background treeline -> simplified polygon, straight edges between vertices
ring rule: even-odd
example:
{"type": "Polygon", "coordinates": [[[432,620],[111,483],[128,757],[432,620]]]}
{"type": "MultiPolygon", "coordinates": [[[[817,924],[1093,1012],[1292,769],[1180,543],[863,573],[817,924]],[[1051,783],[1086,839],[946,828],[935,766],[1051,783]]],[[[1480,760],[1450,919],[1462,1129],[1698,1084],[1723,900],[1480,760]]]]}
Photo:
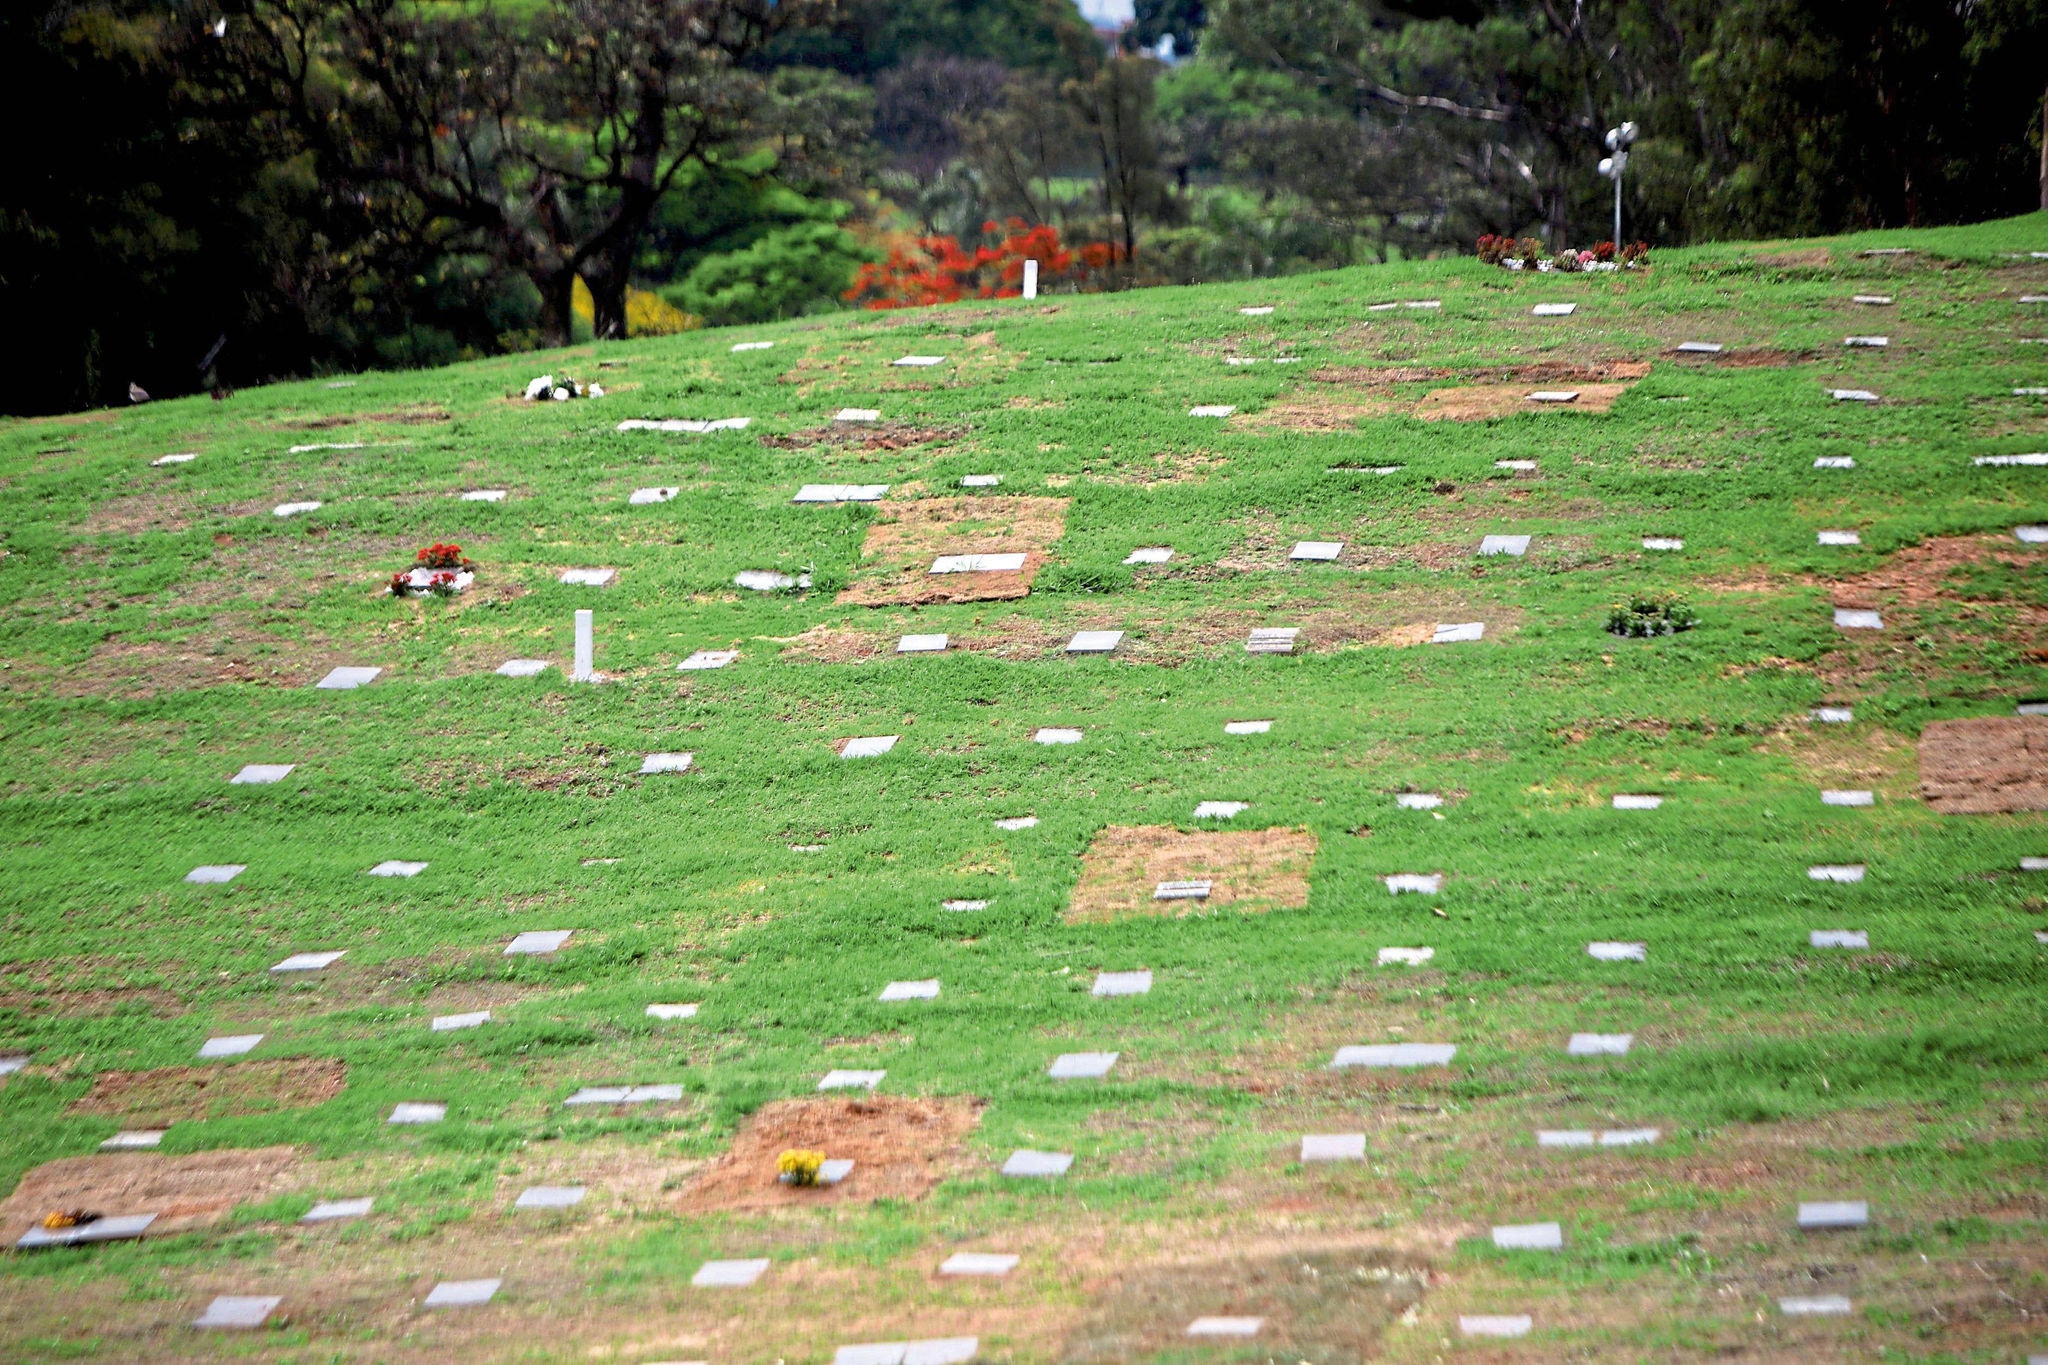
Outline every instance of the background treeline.
{"type": "Polygon", "coordinates": [[[1468,247],[1486,231],[1582,246],[1608,236],[1611,187],[1595,173],[1605,129],[1628,118],[1643,129],[1626,184],[1627,234],[1658,244],[1976,219],[2048,206],[2048,0],[1415,0],[1139,0],[1139,19],[1114,52],[1062,0],[14,0],[0,8],[0,95],[11,107],[13,170],[0,190],[0,306],[10,321],[0,409],[35,413],[125,401],[130,382],[160,396],[293,374],[430,363],[567,341],[781,317],[838,306],[862,262],[915,258],[936,237],[967,247],[1044,225],[1111,262],[1087,287],[1251,276],[1468,247]]]}

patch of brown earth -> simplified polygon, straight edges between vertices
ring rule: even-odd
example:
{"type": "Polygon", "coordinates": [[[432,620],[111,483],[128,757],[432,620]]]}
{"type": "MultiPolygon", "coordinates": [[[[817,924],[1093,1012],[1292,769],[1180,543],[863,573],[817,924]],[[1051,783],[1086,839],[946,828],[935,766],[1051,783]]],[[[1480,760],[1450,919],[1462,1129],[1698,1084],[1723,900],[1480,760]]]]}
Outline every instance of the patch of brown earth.
{"type": "Polygon", "coordinates": [[[1650,374],[1651,362],[1631,359],[1576,363],[1553,361],[1471,367],[1421,367],[1331,366],[1314,371],[1307,376],[1310,381],[1374,389],[1392,385],[1454,381],[1459,383],[1544,386],[1561,384],[1632,383],[1650,374]]]}
{"type": "Polygon", "coordinates": [[[1429,391],[1414,409],[1412,415],[1424,421],[1446,420],[1473,421],[1531,413],[1571,411],[1584,412],[1607,412],[1630,386],[1626,383],[1578,383],[1569,390],[1579,395],[1572,402],[1538,402],[1531,399],[1532,390],[1527,383],[1470,385],[1429,391]]]}
{"type": "Polygon", "coordinates": [[[303,431],[328,430],[363,423],[418,425],[452,421],[452,415],[437,406],[428,405],[390,411],[362,414],[340,414],[304,419],[283,421],[279,425],[287,429],[303,431]]]}
{"type": "Polygon", "coordinates": [[[942,446],[968,435],[966,427],[923,426],[910,422],[887,421],[874,423],[840,423],[779,435],[764,435],[758,439],[763,447],[785,450],[802,450],[824,445],[872,451],[900,451],[923,445],[942,446]]]}
{"type": "Polygon", "coordinates": [[[0,1010],[16,1010],[28,1016],[85,1017],[116,1013],[126,1008],[139,1006],[156,1017],[167,1018],[184,1013],[187,1007],[182,999],[170,991],[152,988],[123,988],[0,992],[0,1010]]]}
{"type": "Polygon", "coordinates": [[[199,508],[195,496],[175,488],[143,491],[119,497],[97,505],[73,529],[78,533],[92,535],[131,535],[149,532],[181,532],[189,528],[199,508]]]}
{"type": "Polygon", "coordinates": [[[1886,603],[1924,604],[1942,599],[1958,600],[1966,595],[1958,592],[1958,581],[1973,566],[1988,561],[2023,570],[2036,566],[2039,557],[2026,554],[2005,536],[1935,537],[1893,552],[1874,570],[1839,580],[1840,596],[1873,597],[1886,603]]]}
{"type": "Polygon", "coordinates": [[[1833,257],[1830,248],[1818,247],[1761,252],[1754,259],[1760,264],[1782,268],[1818,268],[1833,265],[1833,257]]]}
{"type": "Polygon", "coordinates": [[[2048,716],[2002,716],[1931,722],[1924,728],[1919,745],[1921,795],[1933,809],[1945,813],[1993,813],[2048,810],[2048,716]]]}
{"type": "Polygon", "coordinates": [[[1819,353],[1812,351],[1796,351],[1768,348],[1739,348],[1706,358],[1716,366],[1730,368],[1760,368],[1787,367],[1809,362],[1819,358],[1819,353]]]}
{"type": "Polygon", "coordinates": [[[1069,499],[1037,497],[949,497],[880,504],[863,540],[862,563],[850,585],[836,599],[840,605],[898,605],[1016,599],[1027,595],[1047,549],[1062,536],[1069,499]],[[929,567],[939,555],[1025,553],[1021,570],[932,575],[929,567]]]}
{"type": "Polygon", "coordinates": [[[210,637],[217,648],[209,647],[207,639],[195,638],[178,642],[103,640],[86,662],[56,677],[54,691],[61,696],[109,696],[148,698],[164,693],[232,683],[250,683],[296,686],[315,680],[328,668],[347,661],[338,657],[316,665],[308,660],[319,657],[286,640],[239,634],[216,634],[210,637]]]}
{"type": "Polygon", "coordinates": [[[139,1127],[164,1127],[174,1122],[270,1112],[279,1108],[310,1108],[340,1095],[346,1081],[346,1064],[330,1057],[233,1063],[211,1067],[177,1067],[138,1072],[102,1072],[95,1080],[89,1092],[67,1107],[67,1114],[111,1117],[139,1127]]]}
{"type": "Polygon", "coordinates": [[[1106,826],[1092,840],[1064,917],[1067,923],[1103,922],[1134,916],[1176,916],[1228,906],[1248,913],[1306,906],[1309,890],[1309,874],[1318,845],[1314,833],[1305,828],[1187,833],[1168,826],[1106,826]],[[1160,882],[1206,880],[1212,884],[1207,899],[1157,901],[1153,893],[1160,882]]]}
{"type": "Polygon", "coordinates": [[[258,1149],[225,1149],[179,1156],[126,1153],[59,1158],[29,1170],[0,1208],[0,1239],[9,1245],[53,1211],[88,1210],[104,1217],[157,1213],[151,1234],[178,1232],[218,1222],[239,1203],[260,1201],[279,1191],[298,1163],[297,1152],[287,1145],[258,1149]]]}
{"type": "Polygon", "coordinates": [[[1407,410],[1407,405],[1390,398],[1373,398],[1349,401],[1312,394],[1299,394],[1244,417],[1239,425],[1252,428],[1268,428],[1315,433],[1343,432],[1353,429],[1364,418],[1391,415],[1407,410]]]}
{"type": "Polygon", "coordinates": [[[677,1204],[683,1212],[771,1208],[916,1199],[964,1164],[960,1143],[978,1124],[985,1103],[979,1100],[871,1096],[859,1099],[836,1098],[794,1099],[771,1102],[749,1118],[725,1153],[696,1175],[683,1190],[677,1204]],[[847,1178],[832,1186],[800,1188],[780,1183],[777,1166],[778,1155],[789,1149],[820,1151],[829,1159],[852,1159],[855,1164],[847,1178]]]}

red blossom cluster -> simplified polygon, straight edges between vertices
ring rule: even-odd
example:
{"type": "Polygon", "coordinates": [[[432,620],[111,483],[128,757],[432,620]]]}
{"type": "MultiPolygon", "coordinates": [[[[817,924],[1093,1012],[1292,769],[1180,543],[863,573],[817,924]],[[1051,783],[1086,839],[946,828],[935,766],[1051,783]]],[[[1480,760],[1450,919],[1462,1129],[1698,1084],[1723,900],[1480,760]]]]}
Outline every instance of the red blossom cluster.
{"type": "Polygon", "coordinates": [[[416,567],[430,569],[467,570],[475,568],[473,562],[464,557],[461,545],[437,542],[417,552],[416,567]]]}
{"type": "Polygon", "coordinates": [[[984,224],[984,234],[1006,233],[993,243],[968,252],[950,235],[919,237],[911,245],[892,248],[886,262],[864,264],[844,297],[869,309],[888,309],[956,302],[964,298],[1001,298],[1021,296],[1025,261],[1037,260],[1041,289],[1062,281],[1083,285],[1091,273],[1099,273],[1123,262],[1125,251],[1115,243],[1092,242],[1073,249],[1063,246],[1057,229],[1049,225],[1029,226],[1014,217],[1001,227],[992,221],[984,224]]]}

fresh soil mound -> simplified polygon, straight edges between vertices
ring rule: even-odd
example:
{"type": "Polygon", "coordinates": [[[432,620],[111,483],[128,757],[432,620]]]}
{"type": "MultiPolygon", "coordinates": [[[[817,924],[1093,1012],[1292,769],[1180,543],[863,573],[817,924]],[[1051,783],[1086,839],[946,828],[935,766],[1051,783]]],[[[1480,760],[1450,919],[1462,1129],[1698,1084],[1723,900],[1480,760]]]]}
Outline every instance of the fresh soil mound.
{"type": "Polygon", "coordinates": [[[986,496],[937,498],[881,503],[863,541],[862,564],[853,582],[835,599],[842,605],[898,605],[1016,599],[1026,596],[1047,551],[1063,534],[1068,498],[986,496]],[[939,556],[1022,552],[1027,558],[1017,571],[930,574],[931,565],[939,556]]]}
{"type": "Polygon", "coordinates": [[[0,1242],[10,1245],[53,1210],[88,1210],[106,1217],[155,1213],[158,1219],[149,1230],[152,1234],[182,1231],[219,1221],[239,1203],[260,1201],[280,1191],[297,1165],[298,1155],[289,1145],[256,1149],[225,1149],[179,1156],[164,1156],[148,1153],[121,1153],[60,1158],[30,1170],[0,1207],[0,1242]]]}
{"type": "Polygon", "coordinates": [[[776,1101],[757,1111],[740,1130],[728,1151],[694,1177],[678,1201],[684,1211],[769,1208],[918,1198],[961,1165],[960,1144],[980,1121],[982,1100],[870,1096],[857,1099],[835,1097],[776,1101]],[[853,1159],[853,1171],[837,1185],[801,1188],[781,1184],[776,1159],[787,1149],[820,1151],[829,1159],[853,1159]]]}
{"type": "Polygon", "coordinates": [[[1924,728],[1919,747],[1922,798],[1935,810],[1945,813],[1993,813],[2048,810],[2048,716],[2009,716],[1932,722],[1924,728]]]}

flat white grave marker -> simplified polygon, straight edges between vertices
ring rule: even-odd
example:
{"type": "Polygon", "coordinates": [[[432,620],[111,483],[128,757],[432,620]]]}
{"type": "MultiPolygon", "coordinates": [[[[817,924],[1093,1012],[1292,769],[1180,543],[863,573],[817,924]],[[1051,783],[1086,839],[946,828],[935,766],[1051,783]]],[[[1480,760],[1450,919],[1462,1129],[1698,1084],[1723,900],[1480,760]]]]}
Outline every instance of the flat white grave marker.
{"type": "Polygon", "coordinates": [[[1560,1224],[1554,1222],[1523,1225],[1501,1225],[1492,1228],[1492,1238],[1496,1247],[1503,1249],[1528,1250],[1554,1250],[1562,1248],[1563,1242],[1560,1224]]]}
{"type": "Polygon", "coordinates": [[[1824,789],[1821,793],[1821,798],[1824,805],[1835,807],[1866,807],[1874,805],[1874,793],[1867,790],[1842,790],[1824,789]]]}
{"type": "Polygon", "coordinates": [[[1064,1175],[1072,1165],[1073,1155],[1069,1153],[1056,1153],[1020,1149],[1013,1152],[1000,1169],[1002,1174],[1013,1177],[1052,1177],[1064,1175]]]}
{"type": "Polygon", "coordinates": [[[246,865],[202,865],[187,873],[183,881],[192,884],[223,884],[231,881],[242,872],[246,870],[246,865]]]}
{"type": "Polygon", "coordinates": [[[1887,295],[1874,295],[1860,294],[1852,296],[1852,302],[1859,305],[1870,306],[1888,306],[1894,303],[1894,297],[1887,295]]]}
{"type": "Polygon", "coordinates": [[[639,771],[642,775],[686,772],[691,769],[694,760],[692,753],[652,753],[645,757],[639,771]]]}
{"type": "Polygon", "coordinates": [[[1842,930],[1816,930],[1809,933],[1809,946],[1817,948],[1858,949],[1869,949],[1868,931],[1842,930]]]}
{"type": "Polygon", "coordinates": [[[207,1059],[243,1055],[253,1050],[262,1040],[265,1034],[252,1034],[211,1037],[204,1042],[198,1053],[199,1058],[207,1059]]]}
{"type": "Polygon", "coordinates": [[[384,670],[380,667],[343,666],[334,668],[315,685],[317,689],[334,690],[350,690],[367,685],[375,680],[384,670]]]}
{"type": "Polygon", "coordinates": [[[1642,549],[1656,551],[1681,551],[1684,547],[1683,538],[1657,537],[1646,537],[1641,540],[1642,549]]]}
{"type": "Polygon", "coordinates": [[[1125,633],[1120,630],[1085,630],[1076,632],[1065,647],[1066,653],[1108,653],[1114,651],[1125,633]]]}
{"type": "Polygon", "coordinates": [[[633,431],[652,431],[701,434],[719,431],[744,429],[752,422],[750,417],[733,417],[721,419],[670,419],[658,420],[630,419],[620,422],[615,429],[620,432],[633,431]]]}
{"type": "Polygon", "coordinates": [[[1803,1230],[1839,1230],[1865,1227],[1868,1223],[1868,1203],[1863,1201],[1800,1202],[1797,1213],[1797,1226],[1803,1230]]]}
{"type": "Polygon", "coordinates": [[[1449,1064],[1456,1055],[1456,1045],[1443,1044],[1400,1043],[1390,1044],[1345,1046],[1338,1049],[1329,1067],[1335,1069],[1355,1066],[1374,1068],[1403,1068],[1449,1064]]]}
{"type": "Polygon", "coordinates": [[[1540,403],[1567,404],[1576,402],[1579,397],[1579,391],[1571,390],[1538,390],[1527,395],[1528,401],[1540,403]]]}
{"type": "Polygon", "coordinates": [[[680,493],[679,486],[659,486],[634,490],[629,496],[629,505],[637,506],[652,505],[671,501],[680,493]]]}
{"type": "Polygon", "coordinates": [[[460,500],[467,502],[484,502],[493,503],[505,501],[509,490],[497,489],[480,489],[466,491],[460,495],[460,500]]]}
{"type": "Polygon", "coordinates": [[[512,659],[501,665],[496,671],[498,675],[517,678],[525,678],[537,676],[549,667],[548,661],[532,659],[512,659]]]}
{"type": "Polygon", "coordinates": [[[835,1089],[859,1089],[874,1090],[887,1074],[885,1070],[854,1070],[837,1069],[829,1071],[822,1079],[816,1088],[821,1091],[835,1089]]]}
{"type": "Polygon", "coordinates": [[[752,591],[763,592],[779,591],[800,586],[809,586],[809,575],[795,576],[767,570],[744,570],[734,576],[734,584],[752,591]]]}
{"type": "Polygon", "coordinates": [[[317,1224],[366,1216],[373,1210],[374,1196],[349,1199],[317,1202],[299,1221],[303,1224],[317,1224]]]}
{"type": "Polygon", "coordinates": [[[489,1009],[441,1016],[435,1016],[430,1019],[430,1031],[435,1032],[464,1030],[479,1027],[490,1021],[491,1015],[489,1009]]]}
{"type": "Polygon", "coordinates": [[[1298,628],[1256,628],[1251,631],[1245,647],[1248,654],[1292,654],[1296,639],[1300,633],[1298,628]]]}
{"type": "Polygon", "coordinates": [[[410,878],[416,876],[429,865],[424,862],[412,862],[396,860],[386,860],[369,869],[366,875],[389,877],[410,878]]]}
{"type": "Polygon", "coordinates": [[[446,1307],[478,1306],[487,1303],[493,1298],[501,1283],[499,1278],[464,1281],[443,1281],[434,1286],[424,1300],[424,1306],[431,1308],[446,1307]]]}
{"type": "Polygon", "coordinates": [[[1831,1316],[1846,1315],[1852,1312],[1853,1306],[1850,1299],[1845,1296],[1832,1295],[1828,1296],[1802,1296],[1784,1297],[1779,1300],[1780,1311],[1788,1316],[1831,1316]]]}
{"type": "Polygon", "coordinates": [[[1186,1330],[1186,1335],[1201,1337],[1230,1337],[1249,1338],[1257,1335],[1263,1325],[1264,1319],[1260,1317],[1222,1316],[1205,1316],[1194,1319],[1186,1330]]]}
{"type": "Polygon", "coordinates": [[[140,1150],[159,1147],[166,1130],[152,1130],[124,1130],[101,1142],[98,1147],[103,1151],[140,1150]]]}
{"type": "Polygon", "coordinates": [[[2048,452],[2009,455],[1996,455],[1975,457],[1973,463],[1978,466],[1989,467],[2031,467],[2048,466],[2048,452]]]}
{"type": "Polygon", "coordinates": [[[1527,1336],[1533,1325],[1533,1319],[1527,1315],[1459,1315],[1458,1322],[1461,1335],[1469,1337],[1517,1338],[1527,1336]]]}
{"type": "Polygon", "coordinates": [[[1174,552],[1170,547],[1140,547],[1132,551],[1122,562],[1127,565],[1146,564],[1160,564],[1168,562],[1173,558],[1174,552]]]}
{"type": "Polygon", "coordinates": [[[574,1206],[582,1201],[586,1192],[586,1186],[536,1186],[525,1189],[515,1200],[514,1207],[520,1209],[543,1208],[565,1208],[574,1206]]]}
{"type": "Polygon", "coordinates": [[[767,350],[776,344],[772,341],[751,341],[733,344],[730,351],[736,353],[767,350]]]}
{"type": "Polygon", "coordinates": [[[1434,955],[1434,947],[1385,947],[1378,950],[1376,961],[1378,965],[1401,965],[1416,966],[1424,964],[1432,960],[1434,955]]]}
{"type": "Polygon", "coordinates": [[[1110,1071],[1120,1054],[1115,1052],[1091,1052],[1083,1053],[1063,1054],[1055,1058],[1046,1074],[1053,1079],[1102,1078],[1110,1071]]]}
{"type": "Polygon", "coordinates": [[[714,1260],[705,1262],[692,1277],[691,1284],[697,1287],[747,1287],[753,1285],[768,1268],[771,1262],[766,1258],[734,1260],[714,1260]]]}
{"type": "Polygon", "coordinates": [[[2034,525],[2015,526],[2013,533],[2018,541],[2029,544],[2041,544],[2048,543],[2048,526],[2034,525]]]}
{"type": "Polygon", "coordinates": [[[1476,623],[1437,624],[1430,643],[1437,644],[1476,642],[1484,638],[1484,623],[1476,623]]]}
{"type": "Polygon", "coordinates": [[[1659,1129],[1634,1129],[1632,1130],[1607,1130],[1600,1133],[1598,1141],[1601,1146],[1610,1147],[1655,1144],[1661,1135],[1659,1129]]]}
{"type": "Polygon", "coordinates": [[[260,785],[276,783],[288,775],[296,765],[290,764],[249,764],[240,769],[229,781],[235,785],[260,785]]]}
{"type": "Polygon", "coordinates": [[[955,1253],[940,1264],[939,1274],[946,1275],[1005,1276],[1019,1263],[1019,1255],[998,1253],[955,1253]]]}
{"type": "Polygon", "coordinates": [[[1235,405],[1199,405],[1189,409],[1188,416],[1195,418],[1229,418],[1236,410],[1235,405]]]}
{"type": "Polygon", "coordinates": [[[1875,404],[1880,401],[1879,395],[1871,391],[1859,389],[1835,389],[1828,391],[1833,401],[1875,404]]]}
{"type": "Polygon", "coordinates": [[[1153,984],[1153,974],[1149,969],[1125,972],[1098,972],[1090,994],[1095,997],[1122,997],[1148,994],[1153,984]]]}
{"type": "Polygon", "coordinates": [[[1568,316],[1574,313],[1577,305],[1573,303],[1543,303],[1535,305],[1532,311],[1533,316],[1542,317],[1555,317],[1568,316]]]}
{"type": "Polygon", "coordinates": [[[1647,944],[1640,942],[1596,941],[1588,944],[1587,951],[1592,958],[1603,961],[1646,961],[1647,944]]]}
{"type": "Polygon", "coordinates": [[[141,1237],[159,1215],[145,1214],[101,1218],[91,1223],[58,1230],[33,1226],[18,1239],[14,1246],[23,1249],[129,1239],[141,1237]]]}
{"type": "Polygon", "coordinates": [[[1626,1055],[1632,1044],[1632,1034],[1611,1034],[1573,1033],[1568,1041],[1567,1055],[1575,1056],[1626,1055]]]}
{"type": "Polygon", "coordinates": [[[900,637],[896,650],[897,654],[927,652],[944,652],[948,647],[949,635],[942,633],[936,634],[911,634],[900,637]]]}
{"type": "Polygon", "coordinates": [[[556,952],[566,944],[573,931],[569,930],[553,931],[525,931],[517,934],[504,950],[504,955],[538,955],[556,952]]]}
{"type": "Polygon", "coordinates": [[[280,504],[273,509],[273,515],[279,518],[286,518],[318,510],[324,505],[319,501],[303,501],[280,504]]]}
{"type": "Polygon", "coordinates": [[[834,416],[834,421],[840,423],[871,423],[879,421],[881,415],[879,410],[847,407],[840,409],[834,416]]]}
{"type": "Polygon", "coordinates": [[[1817,469],[1856,469],[1856,463],[1853,457],[1843,456],[1823,456],[1815,459],[1812,466],[1817,469]]]}
{"type": "Polygon", "coordinates": [[[722,668],[734,661],[738,656],[738,650],[698,650],[677,665],[677,671],[698,671],[722,668]]]}
{"type": "Polygon", "coordinates": [[[1817,535],[1817,543],[1822,546],[1859,546],[1861,542],[1859,533],[1852,531],[1819,531],[1817,535]]]}
{"type": "Polygon", "coordinates": [[[564,1106],[670,1103],[680,1101],[683,1096],[682,1086],[677,1084],[584,1087],[565,1099],[564,1106]]]}
{"type": "Polygon", "coordinates": [[[929,571],[933,574],[988,572],[1013,572],[1023,569],[1027,556],[1023,553],[993,553],[944,556],[935,559],[929,571]]]}
{"type": "Polygon", "coordinates": [[[1230,819],[1249,808],[1248,803],[1227,801],[1202,801],[1196,807],[1193,814],[1193,819],[1230,819]]]}
{"type": "Polygon", "coordinates": [[[1814,709],[1811,713],[1812,719],[1819,723],[1838,724],[1854,723],[1853,708],[1822,706],[1814,709]]]}
{"type": "Polygon", "coordinates": [[[949,899],[941,902],[941,908],[951,912],[970,912],[983,910],[987,908],[990,902],[984,899],[949,899]]]}
{"type": "Polygon", "coordinates": [[[1866,865],[1854,864],[1852,865],[1813,865],[1808,868],[1807,874],[1811,880],[1841,884],[1860,883],[1865,877],[1866,865]]]}
{"type": "Polygon", "coordinates": [[[1002,476],[993,474],[970,474],[962,477],[959,482],[960,486],[971,488],[992,487],[999,486],[1002,481],[1002,476]]]}
{"type": "Polygon", "coordinates": [[[1612,799],[1612,809],[1629,811],[1654,810],[1660,808],[1663,800],[1661,796],[1646,794],[1617,794],[1612,799]]]}
{"type": "Polygon", "coordinates": [[[1724,350],[1723,344],[1708,342],[1689,341],[1679,343],[1675,348],[1679,353],[1700,354],[1719,354],[1724,350]]]}
{"type": "Polygon", "coordinates": [[[24,1070],[29,1060],[28,1054],[8,1054],[0,1056],[0,1077],[24,1070]]]}
{"type": "Polygon", "coordinates": [[[1883,623],[1880,614],[1873,610],[1836,608],[1833,614],[1834,624],[1840,629],[1865,629],[1876,630],[1883,629],[1883,623]]]}
{"type": "Polygon", "coordinates": [[[1494,461],[1494,467],[1498,469],[1520,472],[1535,472],[1539,467],[1537,461],[1522,459],[1504,459],[1494,461]]]}
{"type": "Polygon", "coordinates": [[[694,1018],[700,1007],[698,1003],[654,1003],[648,1005],[644,1012],[647,1017],[667,1021],[694,1018]]]}
{"type": "Polygon", "coordinates": [[[179,453],[162,456],[150,461],[151,467],[162,467],[193,462],[197,457],[196,453],[179,453]]]}
{"type": "Polygon", "coordinates": [[[1211,894],[1212,881],[1196,879],[1158,882],[1152,898],[1157,901],[1192,899],[1205,899],[1211,894]]]}
{"type": "Polygon", "coordinates": [[[191,1325],[196,1328],[238,1328],[245,1329],[261,1327],[270,1314],[282,1300],[282,1296],[240,1296],[222,1295],[214,1298],[201,1316],[193,1320],[191,1325]]]}
{"type": "Polygon", "coordinates": [[[1398,895],[1403,893],[1436,894],[1441,890],[1443,874],[1394,874],[1383,878],[1390,894],[1398,895]]]}
{"type": "Polygon", "coordinates": [[[892,362],[892,366],[903,367],[931,367],[943,363],[945,357],[941,356],[913,355],[907,355],[892,362]]]}
{"type": "Polygon", "coordinates": [[[1337,560],[1340,556],[1344,547],[1344,542],[1303,541],[1295,544],[1289,554],[1289,560],[1294,561],[1326,562],[1337,560]]]}
{"type": "Polygon", "coordinates": [[[1266,306],[1254,306],[1240,307],[1238,311],[1244,316],[1263,316],[1273,314],[1274,306],[1266,306]]]}
{"type": "Polygon", "coordinates": [[[890,982],[884,987],[878,998],[884,1002],[938,999],[940,994],[940,981],[935,979],[890,982]]]}
{"type": "Polygon", "coordinates": [[[346,950],[300,953],[291,955],[268,969],[273,973],[286,972],[319,971],[331,965],[345,955],[346,950]]]}
{"type": "Polygon", "coordinates": [[[571,568],[560,573],[558,581],[566,585],[599,587],[608,585],[616,577],[616,570],[609,568],[571,568]]]}
{"type": "Polygon", "coordinates": [[[1083,740],[1083,731],[1074,728],[1042,727],[1035,732],[1033,737],[1035,742],[1046,745],[1077,744],[1083,740]]]}
{"type": "Polygon", "coordinates": [[[890,753],[900,736],[883,736],[861,737],[849,739],[839,753],[842,759],[853,759],[878,757],[890,753]]]}
{"type": "Polygon", "coordinates": [[[442,1122],[446,1116],[447,1104],[439,1102],[399,1102],[386,1121],[390,1124],[412,1125],[442,1122]]]}
{"type": "Polygon", "coordinates": [[[1490,535],[1484,537],[1478,552],[1482,556],[1502,555],[1521,556],[1525,554],[1531,539],[1529,535],[1490,535]]]}
{"type": "Polygon", "coordinates": [[[807,484],[800,487],[791,501],[803,504],[880,501],[886,494],[890,485],[807,484]]]}
{"type": "Polygon", "coordinates": [[[1852,335],[1845,338],[1843,345],[1850,348],[1877,349],[1888,348],[1889,342],[1888,336],[1876,335],[1852,335]]]}
{"type": "Polygon", "coordinates": [[[1271,729],[1273,722],[1269,720],[1227,721],[1224,727],[1225,735],[1244,735],[1268,733],[1271,729]]]}
{"type": "Polygon", "coordinates": [[[1024,816],[997,820],[993,822],[996,828],[1010,832],[1019,831],[1035,827],[1038,823],[1038,818],[1034,816],[1024,816]]]}
{"type": "Polygon", "coordinates": [[[1300,1158],[1301,1162],[1319,1161],[1364,1160],[1366,1142],[1364,1133],[1305,1135],[1301,1138],[1300,1158]]]}

